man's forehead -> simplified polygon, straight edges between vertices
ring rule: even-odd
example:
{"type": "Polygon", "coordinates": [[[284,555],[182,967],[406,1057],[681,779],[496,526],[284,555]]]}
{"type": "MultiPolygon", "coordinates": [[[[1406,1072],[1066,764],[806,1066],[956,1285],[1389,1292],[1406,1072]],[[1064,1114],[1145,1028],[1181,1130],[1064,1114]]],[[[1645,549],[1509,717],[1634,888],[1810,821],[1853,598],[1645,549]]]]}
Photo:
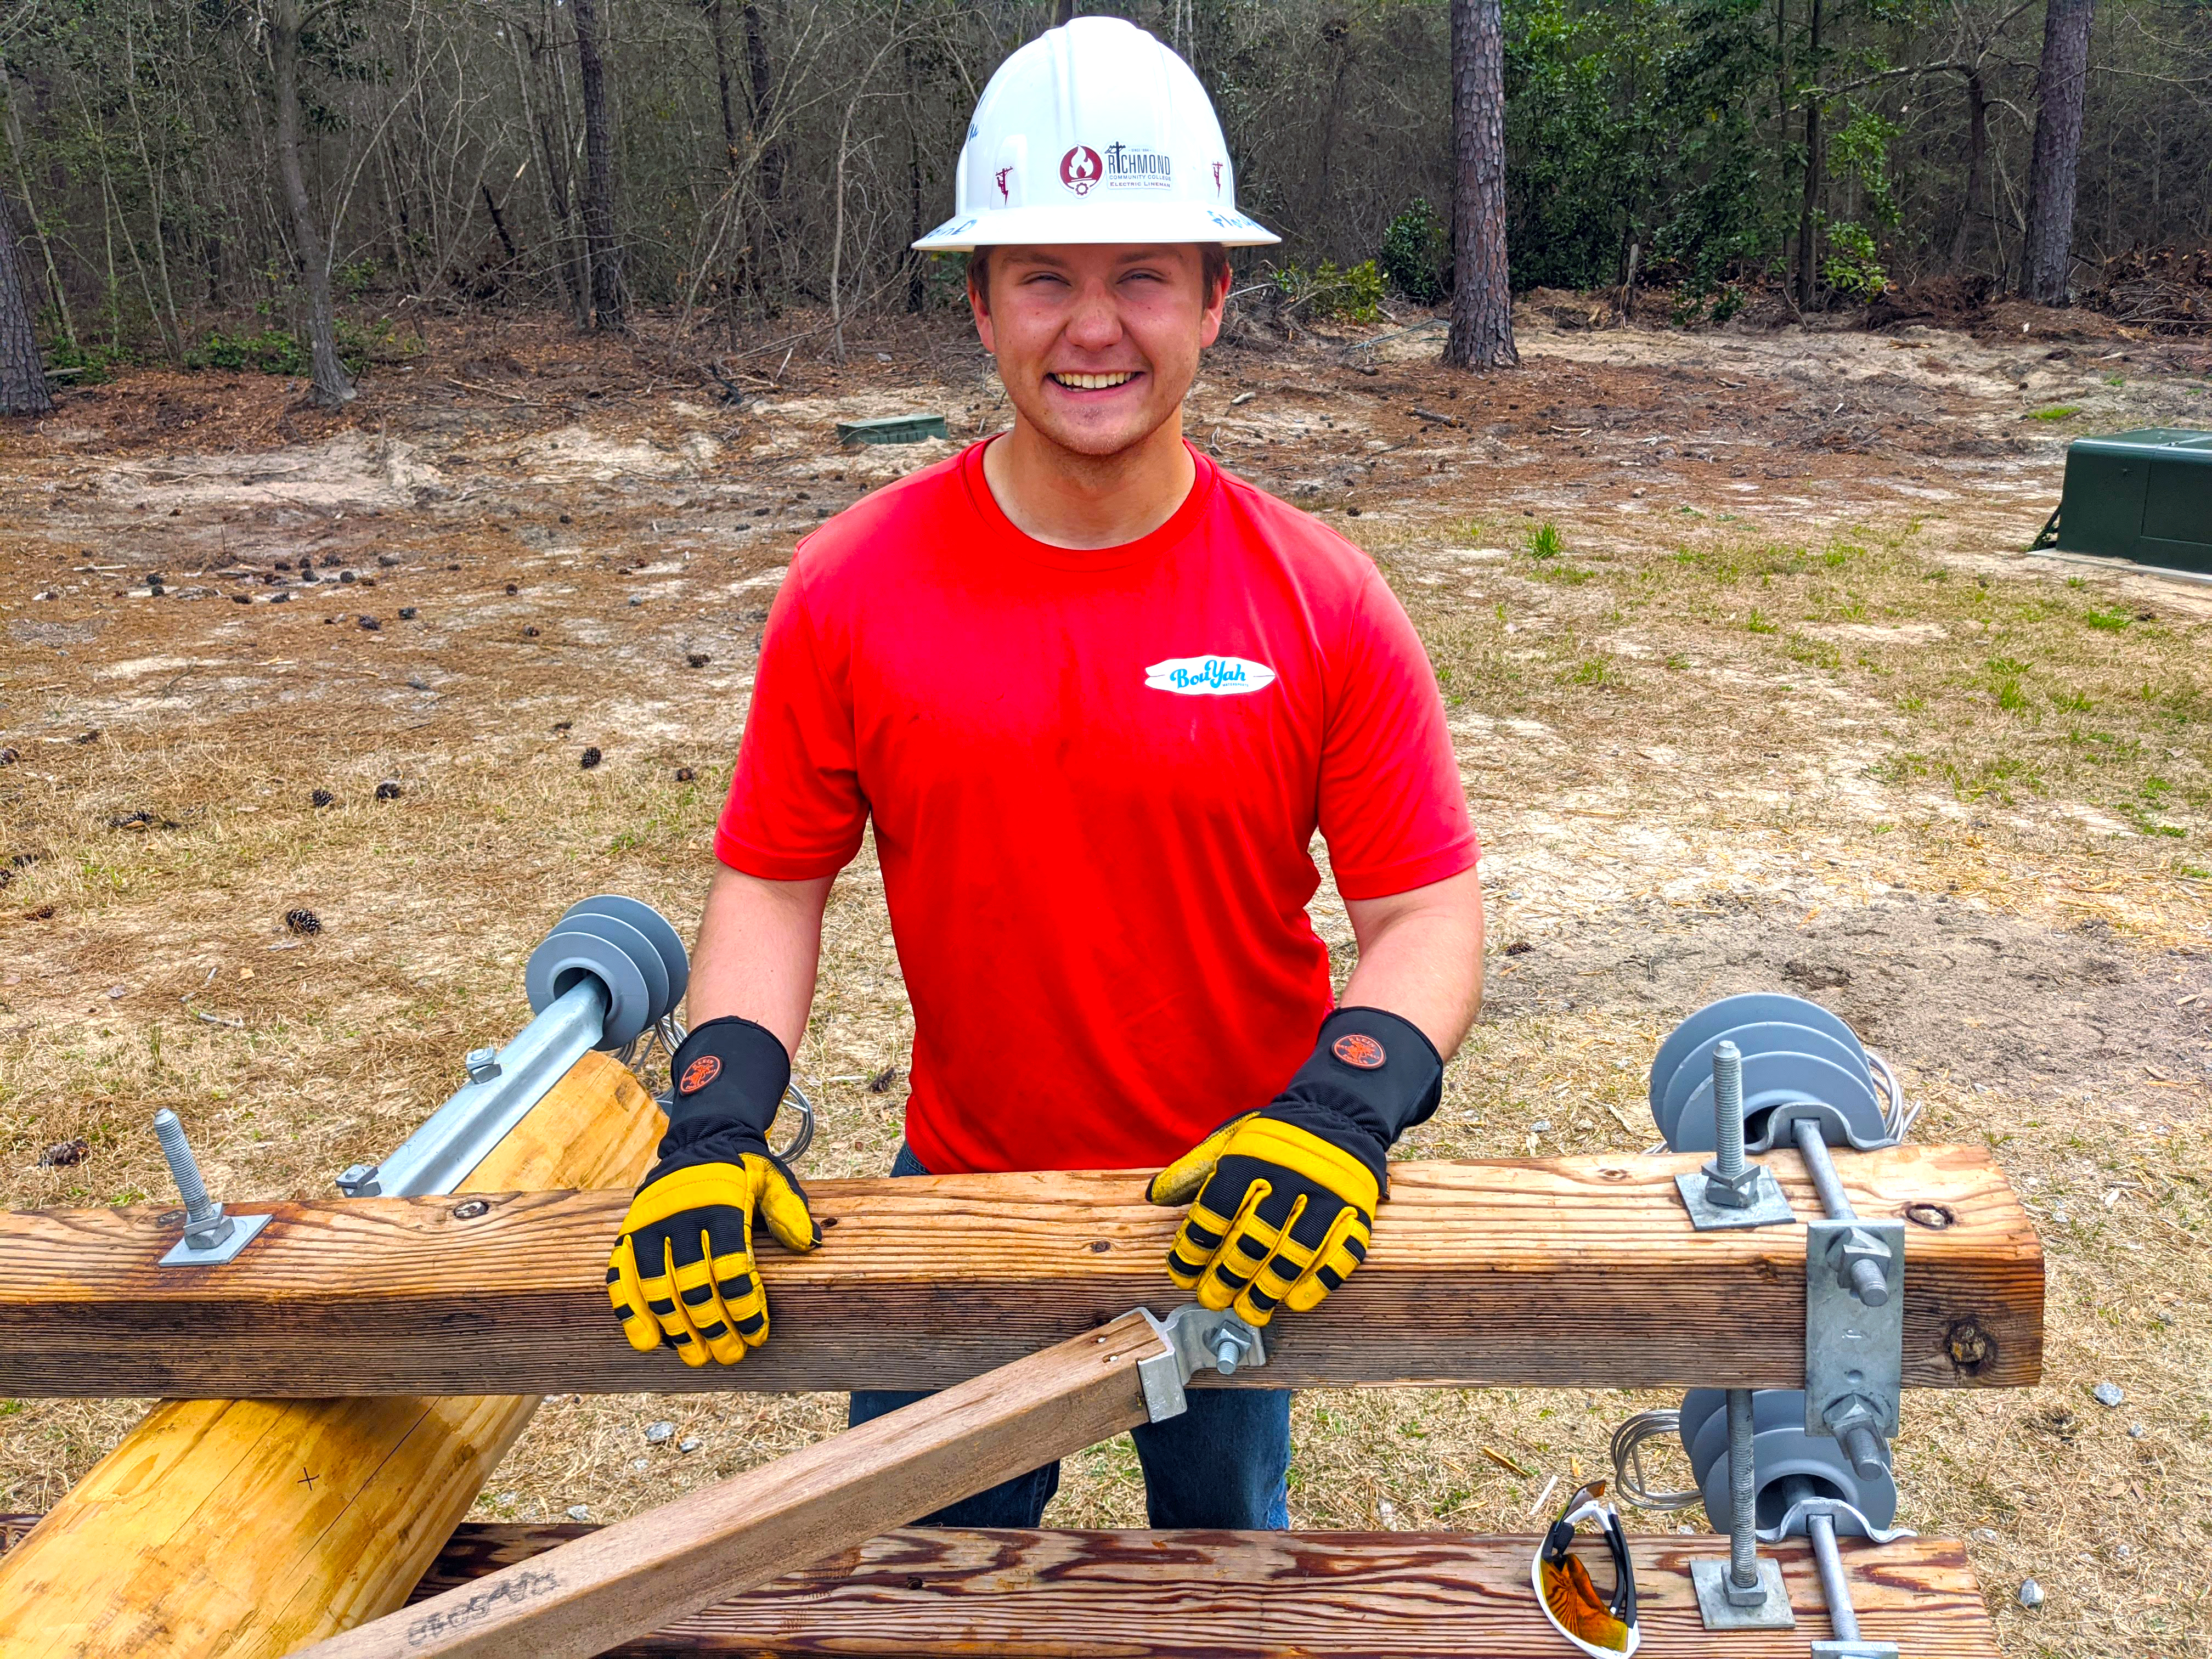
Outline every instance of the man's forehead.
{"type": "Polygon", "coordinates": [[[1121,245],[1085,244],[1066,245],[1008,245],[993,250],[994,258],[1003,258],[1006,263],[1059,269],[1101,262],[1122,264],[1171,260],[1199,259],[1201,256],[1199,244],[1162,243],[1121,245]]]}

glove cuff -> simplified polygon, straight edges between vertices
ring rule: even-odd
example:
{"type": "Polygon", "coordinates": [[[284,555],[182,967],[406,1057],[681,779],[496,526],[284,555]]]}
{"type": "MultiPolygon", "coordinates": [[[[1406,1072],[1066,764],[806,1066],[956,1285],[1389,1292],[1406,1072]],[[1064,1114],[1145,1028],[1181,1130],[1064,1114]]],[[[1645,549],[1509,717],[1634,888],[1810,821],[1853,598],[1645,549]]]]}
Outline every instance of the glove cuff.
{"type": "Polygon", "coordinates": [[[1311,1129],[1355,1152],[1375,1171],[1381,1188],[1387,1194],[1387,1152],[1407,1129],[1429,1119],[1440,1102],[1443,1060],[1424,1032],[1410,1022],[1385,1010],[1356,1006],[1336,1009],[1322,1023],[1313,1054],[1267,1112],[1311,1129]]]}
{"type": "Polygon", "coordinates": [[[672,1089],[665,1100],[669,1127],[658,1150],[664,1161],[708,1138],[738,1133],[765,1151],[765,1139],[790,1082],[791,1060],[781,1041],[763,1025],[732,1015],[709,1020],[690,1032],[671,1060],[672,1089]]]}

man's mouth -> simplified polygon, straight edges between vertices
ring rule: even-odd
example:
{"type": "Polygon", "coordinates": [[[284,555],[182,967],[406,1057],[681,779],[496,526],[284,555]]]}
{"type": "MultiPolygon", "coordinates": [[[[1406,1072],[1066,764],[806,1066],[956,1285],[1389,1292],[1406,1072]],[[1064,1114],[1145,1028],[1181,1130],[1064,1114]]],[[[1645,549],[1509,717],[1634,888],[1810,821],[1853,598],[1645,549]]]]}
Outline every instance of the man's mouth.
{"type": "Polygon", "coordinates": [[[1138,371],[1115,371],[1106,373],[1090,374],[1055,372],[1048,376],[1055,383],[1067,389],[1084,390],[1101,390],[1116,387],[1137,378],[1138,371]]]}

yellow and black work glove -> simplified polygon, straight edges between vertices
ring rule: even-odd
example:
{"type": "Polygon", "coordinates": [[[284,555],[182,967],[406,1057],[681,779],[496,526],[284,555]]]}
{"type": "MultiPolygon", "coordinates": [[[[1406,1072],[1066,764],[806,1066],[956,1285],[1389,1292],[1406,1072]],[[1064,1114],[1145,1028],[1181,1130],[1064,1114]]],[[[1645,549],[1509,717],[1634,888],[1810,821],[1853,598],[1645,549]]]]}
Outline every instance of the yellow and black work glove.
{"type": "Polygon", "coordinates": [[[659,1159],[635,1194],[610,1260],[606,1278],[610,1298],[632,1347],[645,1352],[666,1344],[689,1365],[737,1363],[769,1335],[769,1310],[753,1255],[752,1232],[757,1208],[779,1242],[795,1252],[811,1251],[821,1242],[821,1227],[811,1217],[804,1191],[764,1139],[789,1083],[790,1060],[778,1037],[752,1021],[723,1016],[692,1030],[671,1061],[674,1085],[668,1103],[669,1127],[659,1147],[659,1159]]]}
{"type": "Polygon", "coordinates": [[[1191,1205],[1166,1259],[1170,1278],[1207,1309],[1230,1310],[1255,1327],[1267,1325],[1278,1306],[1310,1310],[1341,1284],[1365,1257],[1377,1203],[1388,1193],[1387,1151],[1406,1128],[1427,1120],[1440,1099],[1443,1062],[1424,1032],[1398,1016],[1371,1007],[1339,1008],[1324,1021],[1313,1054],[1273,1103],[1231,1120],[1153,1178],[1146,1192],[1151,1202],[1191,1205]]]}

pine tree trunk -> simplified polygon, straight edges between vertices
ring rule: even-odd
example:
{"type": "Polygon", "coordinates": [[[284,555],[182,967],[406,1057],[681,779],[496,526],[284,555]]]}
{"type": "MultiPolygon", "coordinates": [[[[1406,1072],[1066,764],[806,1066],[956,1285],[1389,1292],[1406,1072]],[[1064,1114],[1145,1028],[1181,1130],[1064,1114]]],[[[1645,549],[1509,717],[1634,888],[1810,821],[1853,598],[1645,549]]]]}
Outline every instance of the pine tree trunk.
{"type": "MultiPolygon", "coordinates": [[[[918,120],[915,105],[916,68],[910,43],[901,47],[908,146],[908,202],[910,228],[909,242],[919,240],[924,232],[921,173],[919,153],[918,120]]],[[[927,296],[924,267],[925,256],[909,247],[903,256],[908,268],[906,309],[909,313],[919,314],[925,309],[927,296]]]]}
{"type": "Polygon", "coordinates": [[[747,49],[750,118],[754,136],[760,145],[759,184],[763,200],[772,210],[781,199],[785,161],[781,141],[769,134],[775,111],[775,87],[763,20],[757,0],[744,0],[742,9],[747,49]]]}
{"type": "MultiPolygon", "coordinates": [[[[1803,119],[1805,165],[1800,218],[1796,279],[1796,301],[1800,312],[1812,310],[1818,295],[1819,200],[1824,180],[1825,164],[1821,97],[1817,88],[1808,87],[1803,119]]],[[[1810,78],[1818,78],[1820,66],[1822,0],[1810,0],[1807,58],[1810,78]]]]}
{"type": "Polygon", "coordinates": [[[1516,364],[1506,239],[1505,161],[1503,132],[1503,30],[1500,0],[1451,0],[1451,62],[1455,174],[1454,204],[1455,282],[1444,361],[1457,367],[1486,368],[1516,364]]]}
{"type": "Polygon", "coordinates": [[[1975,68],[1965,76],[1969,108],[1967,162],[1960,220],[1950,252],[1949,266],[1954,274],[1964,272],[1970,248],[1974,219],[1983,183],[1987,151],[1988,126],[1987,118],[1988,100],[1979,70],[1975,68]]]}
{"type": "Polygon", "coordinates": [[[2095,0],[2049,0],[2044,42],[2037,82],[2039,106],[2031,161],[2029,221],[2023,265],[2027,297],[2045,305],[2064,305],[2068,300],[2079,152],[2083,126],[2087,57],[2095,0]]]}
{"type": "Polygon", "coordinates": [[[613,198],[611,137],[606,108],[604,65],[600,52],[596,0],[574,0],[573,13],[577,42],[582,106],[586,130],[586,176],[583,210],[594,323],[600,330],[618,333],[625,329],[621,247],[616,238],[613,198]]]}
{"type": "Polygon", "coordinates": [[[0,415],[45,414],[53,408],[44,372],[32,318],[29,297],[20,264],[20,244],[10,205],[0,197],[0,415]]]}
{"type": "Polygon", "coordinates": [[[704,0],[704,12],[711,42],[717,78],[720,116],[726,144],[725,166],[734,166],[739,153],[739,132],[736,118],[724,25],[723,0],[704,0]]]}
{"type": "Polygon", "coordinates": [[[327,258],[304,179],[297,73],[301,21],[300,0],[272,0],[268,14],[268,36],[273,78],[276,157],[297,254],[302,266],[307,297],[307,322],[312,365],[313,403],[326,410],[340,409],[357,394],[339,359],[335,342],[334,315],[327,258]]]}

